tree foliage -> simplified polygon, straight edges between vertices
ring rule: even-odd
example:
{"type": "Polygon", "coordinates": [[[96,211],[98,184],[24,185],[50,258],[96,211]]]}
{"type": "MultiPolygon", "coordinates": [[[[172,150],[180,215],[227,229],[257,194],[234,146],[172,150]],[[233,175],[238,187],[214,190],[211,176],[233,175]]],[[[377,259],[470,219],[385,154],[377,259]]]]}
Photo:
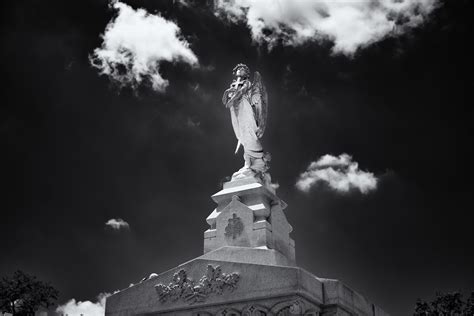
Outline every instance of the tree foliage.
{"type": "Polygon", "coordinates": [[[470,297],[464,302],[461,294],[457,292],[445,294],[439,293],[436,294],[436,298],[430,303],[424,301],[419,299],[416,303],[414,316],[474,316],[474,292],[472,292],[470,297]]]}
{"type": "Polygon", "coordinates": [[[47,283],[37,280],[36,277],[28,275],[21,271],[16,271],[12,277],[3,277],[0,281],[0,312],[5,312],[20,316],[23,315],[33,315],[41,307],[47,308],[53,304],[57,300],[59,293],[56,289],[47,283]]]}

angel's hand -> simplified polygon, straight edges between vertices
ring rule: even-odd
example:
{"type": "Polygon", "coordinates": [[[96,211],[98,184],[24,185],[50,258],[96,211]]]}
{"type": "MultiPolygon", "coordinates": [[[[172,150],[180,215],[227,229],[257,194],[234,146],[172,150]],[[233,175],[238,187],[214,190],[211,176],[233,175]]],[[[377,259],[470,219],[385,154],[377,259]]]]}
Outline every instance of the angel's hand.
{"type": "Polygon", "coordinates": [[[225,91],[222,98],[222,102],[227,108],[229,107],[229,103],[232,98],[234,94],[234,89],[228,88],[230,89],[225,90],[225,91]]]}

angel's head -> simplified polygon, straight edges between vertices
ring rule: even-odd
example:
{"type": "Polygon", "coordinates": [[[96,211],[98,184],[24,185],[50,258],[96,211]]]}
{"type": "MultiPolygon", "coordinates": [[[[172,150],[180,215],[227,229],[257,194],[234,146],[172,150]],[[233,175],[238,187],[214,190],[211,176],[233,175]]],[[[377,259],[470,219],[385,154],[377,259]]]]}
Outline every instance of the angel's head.
{"type": "Polygon", "coordinates": [[[250,77],[250,69],[245,64],[239,63],[234,67],[233,72],[234,77],[241,77],[247,79],[250,77]]]}

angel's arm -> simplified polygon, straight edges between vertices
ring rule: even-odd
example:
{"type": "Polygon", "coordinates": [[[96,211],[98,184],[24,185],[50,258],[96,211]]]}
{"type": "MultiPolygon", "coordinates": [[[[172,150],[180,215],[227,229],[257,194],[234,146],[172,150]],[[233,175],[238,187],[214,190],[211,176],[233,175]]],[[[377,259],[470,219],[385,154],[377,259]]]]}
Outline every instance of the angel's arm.
{"type": "MultiPolygon", "coordinates": [[[[234,105],[234,103],[240,99],[245,92],[251,87],[251,83],[248,81],[246,81],[242,86],[242,87],[237,90],[232,97],[228,100],[226,104],[225,104],[227,108],[229,108],[234,105]]],[[[227,89],[226,91],[228,91],[227,89]]]]}
{"type": "Polygon", "coordinates": [[[231,94],[233,90],[234,89],[230,88],[226,90],[225,91],[222,98],[222,103],[227,107],[228,107],[227,104],[230,98],[229,99],[229,94],[231,94]]]}

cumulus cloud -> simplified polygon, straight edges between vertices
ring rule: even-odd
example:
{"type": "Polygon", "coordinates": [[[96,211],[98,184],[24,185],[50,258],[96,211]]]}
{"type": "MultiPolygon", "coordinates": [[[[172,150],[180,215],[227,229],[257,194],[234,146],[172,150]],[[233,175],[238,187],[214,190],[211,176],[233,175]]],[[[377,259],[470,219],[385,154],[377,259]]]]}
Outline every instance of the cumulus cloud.
{"type": "Polygon", "coordinates": [[[325,182],[333,189],[339,192],[347,192],[353,189],[357,189],[362,193],[366,193],[377,188],[377,179],[373,173],[360,170],[357,162],[353,161],[351,156],[347,154],[343,154],[337,157],[330,155],[324,155],[318,160],[310,163],[307,169],[302,173],[300,175],[296,183],[296,187],[303,192],[309,192],[310,189],[319,182],[325,182]]]}
{"type": "Polygon", "coordinates": [[[180,29],[173,21],[169,21],[158,15],[150,14],[143,9],[135,9],[119,1],[114,1],[110,4],[117,12],[117,16],[110,21],[101,37],[103,41],[101,47],[95,49],[89,58],[92,66],[98,69],[100,73],[108,76],[121,86],[130,86],[135,87],[143,82],[151,83],[154,90],[161,92],[165,90],[169,83],[159,72],[160,64],[164,62],[183,62],[194,66],[198,66],[198,59],[189,47],[189,43],[182,37],[180,29]]]}
{"type": "Polygon", "coordinates": [[[129,224],[125,221],[123,219],[119,218],[116,219],[112,218],[113,219],[109,219],[105,224],[106,226],[110,226],[111,228],[116,230],[125,229],[129,229],[129,224]]]}
{"type": "Polygon", "coordinates": [[[423,23],[436,6],[439,0],[216,0],[216,6],[217,14],[233,22],[245,22],[250,29],[253,39],[259,43],[267,43],[270,48],[277,42],[281,40],[283,44],[297,46],[309,41],[320,40],[329,40],[334,43],[333,52],[351,56],[359,49],[381,40],[386,37],[398,35],[423,23]]]}
{"type": "Polygon", "coordinates": [[[68,301],[66,304],[58,306],[56,310],[57,313],[72,316],[78,316],[82,315],[93,316],[103,316],[105,313],[105,306],[106,298],[112,294],[106,293],[100,293],[97,298],[97,302],[95,303],[88,301],[76,301],[74,298],[68,301]]]}

